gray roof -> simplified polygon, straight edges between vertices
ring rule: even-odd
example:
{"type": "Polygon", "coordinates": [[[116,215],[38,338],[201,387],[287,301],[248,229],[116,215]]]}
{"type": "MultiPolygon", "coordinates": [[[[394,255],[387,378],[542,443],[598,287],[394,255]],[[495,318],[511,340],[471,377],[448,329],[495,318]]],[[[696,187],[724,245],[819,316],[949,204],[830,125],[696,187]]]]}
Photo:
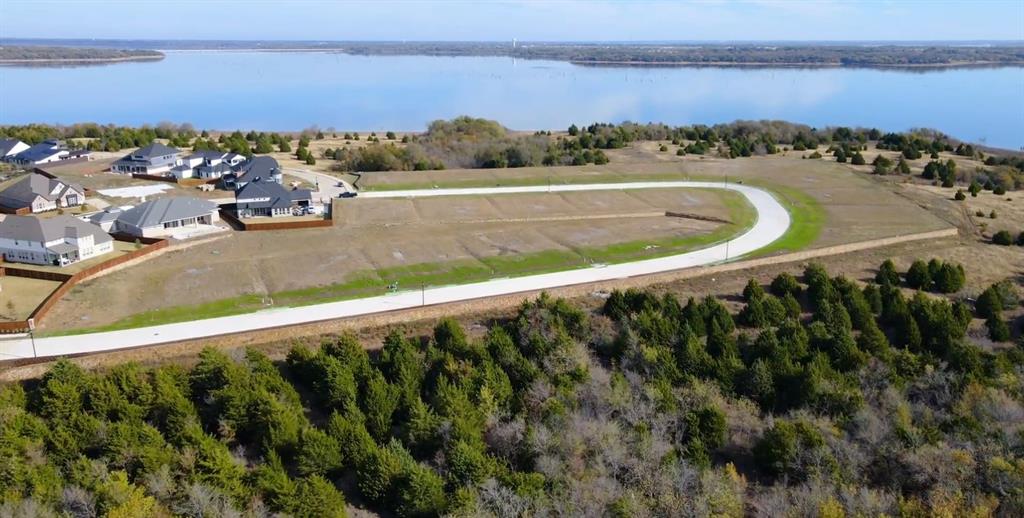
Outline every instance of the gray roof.
{"type": "Polygon", "coordinates": [[[154,142],[131,153],[129,156],[141,156],[145,159],[147,159],[180,153],[178,149],[170,147],[158,142],[154,142]]]}
{"type": "Polygon", "coordinates": [[[280,170],[278,162],[273,157],[267,156],[256,156],[237,165],[234,169],[236,177],[240,178],[244,176],[248,179],[252,179],[258,177],[265,179],[269,179],[273,173],[280,170]]]}
{"type": "Polygon", "coordinates": [[[79,185],[69,183],[59,178],[37,173],[31,173],[13,183],[0,193],[0,204],[12,208],[29,207],[38,195],[49,201],[57,199],[65,194],[70,187],[79,193],[84,194],[84,189],[79,185]],[[57,190],[58,185],[63,185],[61,189],[57,190]]]}
{"type": "Polygon", "coordinates": [[[18,144],[22,142],[17,139],[0,139],[0,157],[5,156],[10,153],[13,148],[18,144]]]}
{"type": "Polygon", "coordinates": [[[291,207],[294,201],[310,200],[311,193],[307,190],[289,191],[276,182],[259,180],[249,182],[235,192],[236,208],[269,208],[274,209],[291,207]],[[269,201],[258,201],[246,202],[241,200],[251,199],[268,197],[269,201]]]}
{"type": "Polygon", "coordinates": [[[196,157],[208,160],[213,159],[217,159],[226,157],[229,153],[224,151],[210,150],[198,150],[193,152],[190,156],[192,157],[196,157]]]}
{"type": "Polygon", "coordinates": [[[88,216],[88,221],[94,224],[99,224],[107,222],[111,222],[117,219],[122,211],[119,207],[111,207],[99,212],[95,213],[88,216]]]}
{"type": "Polygon", "coordinates": [[[233,169],[227,164],[222,162],[212,166],[208,166],[204,165],[199,167],[198,169],[204,172],[222,173],[220,174],[231,172],[233,169]]]}
{"type": "Polygon", "coordinates": [[[143,228],[160,225],[167,222],[208,215],[218,209],[218,204],[208,201],[190,197],[170,197],[147,201],[121,213],[117,219],[118,223],[122,223],[139,228],[143,228]]]}
{"type": "Polygon", "coordinates": [[[7,215],[0,222],[0,237],[37,242],[44,242],[57,240],[65,237],[90,235],[94,236],[95,243],[104,243],[114,240],[97,226],[67,215],[61,215],[50,218],[39,218],[32,216],[7,215]]]}

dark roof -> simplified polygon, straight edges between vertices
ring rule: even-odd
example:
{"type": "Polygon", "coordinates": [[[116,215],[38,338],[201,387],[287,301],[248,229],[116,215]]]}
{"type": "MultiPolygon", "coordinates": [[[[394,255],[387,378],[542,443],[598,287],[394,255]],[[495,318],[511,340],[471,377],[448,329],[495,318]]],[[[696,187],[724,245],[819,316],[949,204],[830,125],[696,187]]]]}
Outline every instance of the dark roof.
{"type": "Polygon", "coordinates": [[[155,142],[130,153],[130,156],[141,156],[145,158],[152,158],[180,153],[178,149],[170,147],[158,142],[155,142]]]}
{"type": "Polygon", "coordinates": [[[14,160],[23,161],[35,162],[49,157],[64,150],[60,145],[59,141],[51,139],[38,143],[19,153],[14,156],[14,160]]]}
{"type": "Polygon", "coordinates": [[[19,139],[0,139],[0,157],[5,156],[11,152],[11,151],[17,144],[22,143],[19,139]]]}
{"type": "Polygon", "coordinates": [[[273,173],[279,171],[279,164],[273,157],[267,156],[255,156],[239,164],[233,168],[238,179],[244,176],[251,178],[259,177],[265,179],[269,179],[273,173]]]}
{"type": "Polygon", "coordinates": [[[84,194],[84,190],[81,186],[67,182],[58,178],[36,173],[31,173],[9,185],[6,189],[0,192],[0,204],[12,208],[29,207],[38,195],[49,201],[57,199],[65,194],[69,188],[84,194]]]}
{"type": "Polygon", "coordinates": [[[166,222],[179,220],[207,215],[217,210],[218,205],[212,202],[191,197],[169,197],[147,201],[121,213],[117,218],[118,222],[141,228],[161,225],[166,222]]]}
{"type": "Polygon", "coordinates": [[[275,182],[258,179],[248,183],[235,192],[236,208],[268,208],[275,209],[292,207],[294,194],[275,182]]]}
{"type": "Polygon", "coordinates": [[[37,242],[44,242],[57,240],[66,237],[79,237],[92,234],[96,243],[103,243],[112,241],[111,237],[97,226],[67,215],[62,215],[51,218],[39,218],[32,216],[23,216],[9,215],[0,220],[0,237],[37,242]]]}

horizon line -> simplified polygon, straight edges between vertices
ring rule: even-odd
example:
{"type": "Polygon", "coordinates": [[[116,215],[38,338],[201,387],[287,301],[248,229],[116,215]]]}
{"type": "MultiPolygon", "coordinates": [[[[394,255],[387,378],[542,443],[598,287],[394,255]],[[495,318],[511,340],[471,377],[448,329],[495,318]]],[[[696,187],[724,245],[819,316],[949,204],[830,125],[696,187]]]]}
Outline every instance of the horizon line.
{"type": "Polygon", "coordinates": [[[0,41],[63,41],[162,42],[168,41],[183,42],[265,42],[342,43],[501,43],[515,41],[522,43],[558,43],[562,44],[583,43],[645,44],[744,43],[885,43],[921,43],[928,44],[951,43],[1014,43],[1024,45],[1024,39],[937,39],[933,40],[911,39],[864,39],[860,40],[798,39],[713,39],[691,40],[603,40],[593,39],[563,40],[493,39],[465,40],[425,39],[305,39],[220,39],[194,38],[120,38],[98,37],[40,37],[0,36],[0,41]]]}

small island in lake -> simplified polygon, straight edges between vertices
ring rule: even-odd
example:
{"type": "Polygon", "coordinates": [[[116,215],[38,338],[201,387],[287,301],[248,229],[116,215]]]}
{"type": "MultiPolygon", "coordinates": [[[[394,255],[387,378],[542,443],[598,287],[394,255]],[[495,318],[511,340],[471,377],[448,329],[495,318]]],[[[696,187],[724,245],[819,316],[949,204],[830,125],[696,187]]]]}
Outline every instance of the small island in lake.
{"type": "Polygon", "coordinates": [[[76,65],[101,64],[130,61],[156,61],[164,58],[164,54],[155,50],[121,49],[113,48],[77,47],[20,45],[2,45],[0,49],[0,65],[31,65],[35,66],[76,65]]]}

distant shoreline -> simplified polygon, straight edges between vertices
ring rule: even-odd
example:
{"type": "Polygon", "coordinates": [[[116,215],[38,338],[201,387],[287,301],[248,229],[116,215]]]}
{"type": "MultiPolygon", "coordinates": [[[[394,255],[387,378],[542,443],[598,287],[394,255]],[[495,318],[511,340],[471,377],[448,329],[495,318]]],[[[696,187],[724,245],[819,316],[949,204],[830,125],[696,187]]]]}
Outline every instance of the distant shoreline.
{"type": "Polygon", "coordinates": [[[161,56],[140,56],[109,58],[44,58],[22,59],[12,59],[0,58],[0,65],[39,64],[96,64],[139,61],[159,61],[165,58],[162,54],[161,56]]]}
{"type": "MultiPolygon", "coordinates": [[[[203,52],[260,52],[339,53],[358,56],[495,57],[507,57],[516,59],[558,61],[587,66],[700,67],[728,67],[930,69],[973,67],[1024,67],[1024,42],[964,43],[921,42],[910,44],[880,43],[875,45],[850,43],[622,43],[516,42],[426,42],[293,41],[185,40],[69,40],[0,38],[0,50],[5,45],[20,47],[24,52],[47,47],[54,52],[76,46],[75,52],[112,53],[122,53],[203,52]]],[[[33,58],[50,56],[9,56],[15,58],[33,58]]],[[[82,63],[118,61],[80,61],[82,63]]]]}
{"type": "Polygon", "coordinates": [[[54,46],[20,45],[6,45],[0,45],[0,65],[15,66],[33,66],[92,65],[144,61],[160,61],[166,56],[158,51],[146,49],[125,49],[90,47],[54,46]]]}

